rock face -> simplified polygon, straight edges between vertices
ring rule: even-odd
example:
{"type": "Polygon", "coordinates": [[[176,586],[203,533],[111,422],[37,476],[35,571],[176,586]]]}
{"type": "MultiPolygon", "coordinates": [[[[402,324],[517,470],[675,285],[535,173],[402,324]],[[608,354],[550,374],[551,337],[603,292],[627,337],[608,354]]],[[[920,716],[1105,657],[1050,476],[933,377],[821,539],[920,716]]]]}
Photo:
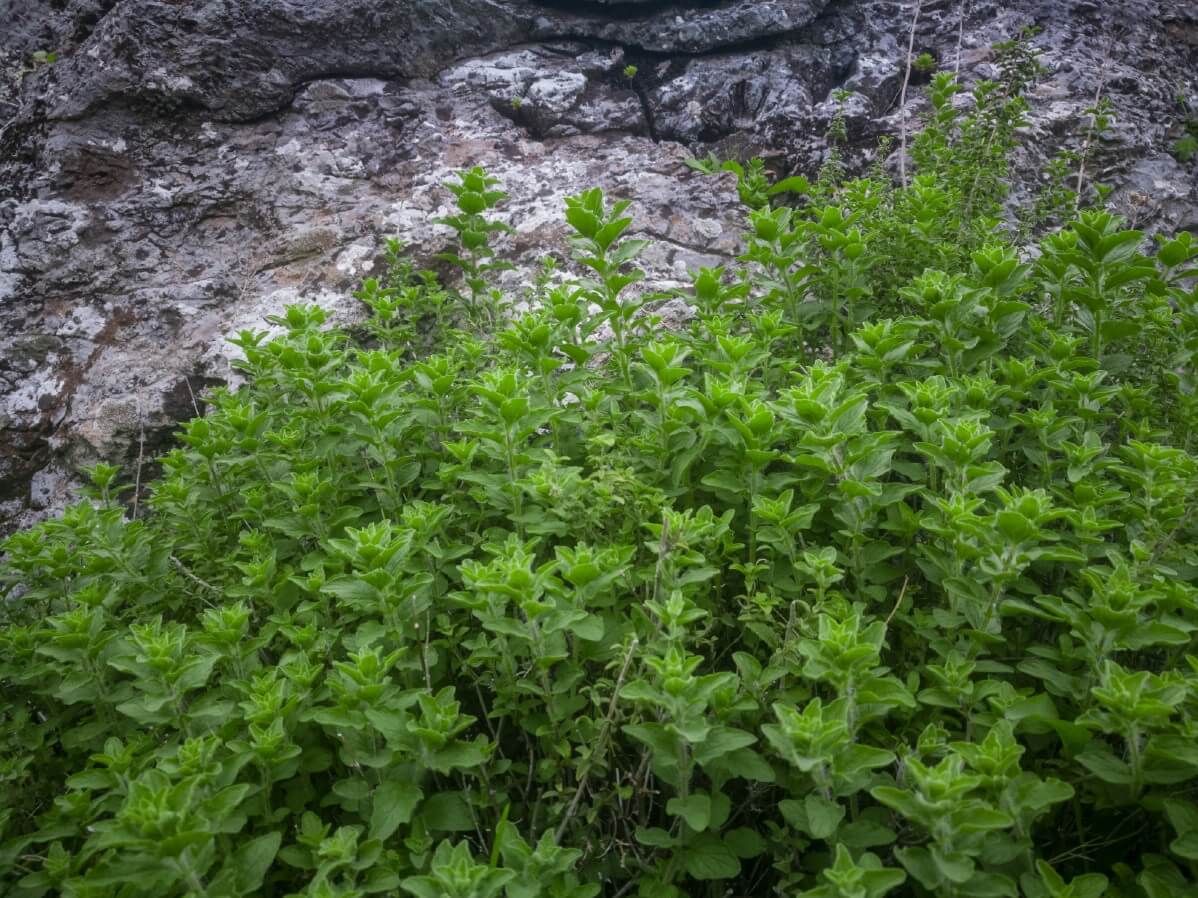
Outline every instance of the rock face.
{"type": "MultiPolygon", "coordinates": [[[[319,301],[345,322],[360,313],[349,291],[378,264],[382,236],[399,235],[426,257],[444,247],[446,230],[429,224],[447,202],[441,184],[454,170],[480,162],[504,181],[513,226],[508,254],[521,263],[508,282],[513,297],[548,249],[563,256],[562,197],[594,184],[633,200],[639,229],[658,243],[647,264],[654,287],[681,281],[688,267],[733,257],[741,239],[732,183],[695,176],[683,163],[690,154],[762,154],[786,170],[817,168],[836,89],[849,90],[850,137],[862,157],[912,109],[897,106],[914,3],[883,0],[592,0],[588,2],[510,0],[240,0],[66,0],[55,9],[34,0],[0,0],[6,47],[0,54],[0,529],[28,522],[65,502],[77,467],[103,459],[130,462],[159,450],[176,422],[201,408],[203,387],[230,379],[225,337],[298,300],[319,301]],[[33,62],[37,50],[58,53],[53,64],[33,62]]],[[[1187,0],[923,0],[915,30],[915,52],[928,51],[968,80],[993,75],[989,45],[1036,24],[1048,72],[1033,96],[1027,172],[1058,148],[1084,140],[1086,109],[1100,92],[1113,100],[1118,122],[1091,167],[1140,226],[1198,229],[1198,168],[1178,164],[1166,151],[1198,89],[1198,10],[1187,0]]]]}
{"type": "MultiPolygon", "coordinates": [[[[562,4],[563,8],[582,7],[584,11],[536,20],[535,37],[553,37],[565,31],[577,36],[598,39],[655,53],[674,54],[698,54],[726,47],[791,35],[813,22],[828,4],[828,0],[734,0],[729,3],[685,3],[668,6],[658,3],[644,11],[634,7],[628,13],[602,17],[586,10],[587,4],[562,4]]],[[[647,7],[646,0],[638,1],[647,7]]]]}

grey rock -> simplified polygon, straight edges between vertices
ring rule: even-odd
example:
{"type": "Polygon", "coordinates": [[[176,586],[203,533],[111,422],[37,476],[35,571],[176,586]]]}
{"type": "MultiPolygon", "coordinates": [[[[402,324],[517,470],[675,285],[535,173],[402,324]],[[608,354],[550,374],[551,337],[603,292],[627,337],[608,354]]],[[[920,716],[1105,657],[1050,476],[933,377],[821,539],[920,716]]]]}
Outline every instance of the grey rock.
{"type": "MultiPolygon", "coordinates": [[[[815,171],[825,155],[823,134],[838,109],[845,114],[854,164],[869,165],[880,134],[916,127],[924,104],[917,78],[904,109],[898,103],[912,5],[902,0],[700,0],[674,3],[596,0],[213,0],[201,4],[143,0],[0,0],[6,45],[0,52],[0,530],[51,513],[68,500],[79,466],[103,459],[135,466],[168,445],[174,424],[202,409],[205,387],[234,381],[226,337],[297,301],[319,302],[347,324],[362,314],[349,292],[379,266],[382,237],[402,235],[426,261],[447,246],[448,231],[428,222],[449,210],[442,183],[456,170],[478,162],[502,179],[511,199],[503,213],[516,229],[502,249],[518,263],[501,284],[515,305],[546,252],[565,260],[562,197],[595,184],[634,201],[637,230],[657,241],[646,257],[649,290],[679,286],[689,267],[732,261],[739,249],[741,231],[731,175],[706,180],[683,165],[688,154],[763,154],[779,170],[815,171]],[[31,63],[37,49],[61,52],[53,66],[31,63]]],[[[1198,169],[1167,154],[1187,107],[1198,104],[1198,8],[1172,0],[1126,0],[1120,4],[1040,0],[971,0],[967,3],[924,3],[914,45],[971,81],[994,74],[991,43],[1038,24],[1047,72],[1034,94],[1017,188],[1025,189],[1050,154],[1086,140],[1086,111],[1100,85],[1117,109],[1116,127],[1095,146],[1091,175],[1115,186],[1114,198],[1139,227],[1198,229],[1198,169]]],[[[685,304],[675,301],[659,310],[665,327],[686,320],[685,304]]]]}
{"type": "Polygon", "coordinates": [[[42,0],[0,0],[0,22],[5,26],[5,49],[19,56],[26,57],[35,52],[61,52],[77,46],[112,7],[116,0],[66,0],[52,4],[42,0]]]}
{"type": "Polygon", "coordinates": [[[686,61],[676,74],[670,73],[648,92],[659,137],[688,142],[713,142],[737,133],[802,135],[811,128],[813,106],[833,87],[833,68],[828,49],[807,44],[802,44],[748,54],[726,53],[699,56],[686,61]]]}
{"type": "Polygon", "coordinates": [[[547,15],[537,20],[533,36],[543,39],[564,36],[595,38],[658,53],[700,53],[723,47],[777,37],[795,32],[812,22],[827,5],[827,0],[733,0],[713,6],[705,4],[679,4],[643,14],[633,12],[625,16],[607,18],[584,8],[581,12],[547,15]]]}
{"type": "Polygon", "coordinates": [[[625,84],[607,76],[619,67],[622,53],[577,52],[583,48],[557,45],[552,47],[533,46],[465,61],[446,70],[438,80],[460,95],[473,90],[484,94],[498,113],[508,118],[535,137],[563,137],[582,133],[613,132],[645,133],[647,129],[644,111],[637,93],[625,84]]]}
{"type": "Polygon", "coordinates": [[[406,0],[396,3],[362,0],[313,1],[303,0],[218,0],[197,4],[158,0],[123,0],[113,6],[73,53],[41,74],[38,102],[25,111],[27,118],[71,119],[112,102],[127,102],[161,113],[197,107],[225,120],[247,120],[285,107],[297,86],[314,79],[340,75],[408,78],[433,75],[449,60],[515,42],[530,31],[527,11],[503,0],[406,0]]]}
{"type": "Polygon", "coordinates": [[[63,54],[77,46],[112,6],[115,0],[67,0],[54,4],[57,9],[52,10],[46,0],[0,0],[0,120],[0,124],[13,116],[18,109],[21,84],[26,76],[36,72],[44,63],[35,62],[34,53],[63,54]]]}

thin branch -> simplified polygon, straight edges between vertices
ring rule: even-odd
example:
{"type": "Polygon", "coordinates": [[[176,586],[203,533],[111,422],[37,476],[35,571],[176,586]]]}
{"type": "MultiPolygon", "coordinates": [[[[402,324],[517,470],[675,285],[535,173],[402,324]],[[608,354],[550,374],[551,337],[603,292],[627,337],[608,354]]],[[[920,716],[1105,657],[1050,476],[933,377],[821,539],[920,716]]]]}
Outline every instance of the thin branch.
{"type": "Polygon", "coordinates": [[[1075,215],[1079,212],[1082,198],[1087,157],[1093,140],[1098,117],[1100,113],[1099,106],[1106,83],[1108,66],[1115,37],[1113,32],[1105,49],[1100,68],[1098,81],[1092,106],[1091,120],[1081,149],[1075,191],[1075,215]]]}
{"type": "Polygon", "coordinates": [[[217,587],[199,577],[187,568],[182,561],[172,554],[169,558],[176,568],[181,573],[191,581],[207,590],[219,595],[223,592],[217,587]]]}
{"type": "Polygon", "coordinates": [[[201,415],[196,397],[191,385],[189,376],[185,376],[184,378],[193,408],[197,417],[201,415]]]}
{"type": "Polygon", "coordinates": [[[132,507],[132,519],[137,520],[139,513],[139,506],[141,483],[141,478],[144,459],[145,432],[144,427],[144,418],[139,395],[138,402],[138,423],[139,427],[138,446],[138,451],[132,507]]]}
{"type": "Polygon", "coordinates": [[[596,757],[606,749],[607,738],[614,718],[618,700],[618,696],[636,650],[639,645],[639,639],[634,637],[627,651],[617,678],[605,718],[593,752],[580,776],[577,788],[565,815],[556,832],[555,841],[560,844],[564,831],[576,812],[596,757]]]}
{"type": "Polygon", "coordinates": [[[459,780],[462,786],[462,790],[466,796],[466,802],[474,827],[477,836],[479,840],[480,849],[486,851],[488,848],[487,841],[484,835],[477,815],[474,808],[473,797],[473,789],[466,783],[465,774],[459,771],[459,780]]]}
{"type": "Polygon", "coordinates": [[[905,72],[900,95],[900,152],[899,161],[901,186],[906,188],[908,184],[906,168],[907,133],[907,120],[906,99],[913,63],[913,52],[916,29],[922,6],[922,0],[916,0],[912,18],[907,50],[905,72]]]}
{"type": "Polygon", "coordinates": [[[964,27],[967,11],[968,0],[961,0],[958,29],[958,36],[956,48],[956,53],[954,69],[954,74],[959,76],[961,65],[964,27]]]}
{"type": "Polygon", "coordinates": [[[1191,505],[1186,514],[1170,532],[1157,543],[1150,557],[1147,567],[1151,568],[1155,566],[1162,553],[1174,543],[1179,533],[1190,524],[1198,510],[1198,505],[1191,505]]]}
{"type": "MultiPolygon", "coordinates": [[[[659,600],[663,577],[662,570],[665,560],[671,548],[669,540],[669,520],[668,516],[663,515],[662,528],[659,545],[657,562],[655,570],[652,599],[655,603],[659,600]]],[[[656,624],[656,615],[654,619],[656,624]]]]}
{"type": "Polygon", "coordinates": [[[885,621],[884,625],[887,629],[898,610],[902,602],[908,587],[909,577],[905,577],[898,597],[891,611],[885,621]]]}
{"type": "Polygon", "coordinates": [[[474,683],[474,687],[479,703],[484,724],[490,733],[493,741],[498,747],[498,735],[494,727],[491,722],[488,709],[477,680],[474,683]]]}

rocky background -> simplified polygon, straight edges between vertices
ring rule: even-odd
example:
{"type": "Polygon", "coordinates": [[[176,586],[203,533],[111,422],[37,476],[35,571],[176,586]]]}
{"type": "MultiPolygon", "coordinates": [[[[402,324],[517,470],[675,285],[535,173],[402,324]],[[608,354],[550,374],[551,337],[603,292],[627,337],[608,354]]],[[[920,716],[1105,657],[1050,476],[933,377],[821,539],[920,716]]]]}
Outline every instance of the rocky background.
{"type": "Polygon", "coordinates": [[[658,241],[649,262],[653,288],[682,280],[688,266],[715,262],[738,251],[739,216],[730,179],[704,179],[683,165],[688,155],[764,155],[776,170],[811,172],[819,166],[835,88],[848,90],[850,140],[861,160],[905,117],[917,120],[920,90],[898,108],[907,42],[917,6],[914,53],[928,52],[968,80],[992,75],[990,45],[1035,24],[1048,72],[1034,94],[1022,177],[1033,179],[1043,158],[1085,139],[1086,110],[1100,93],[1112,99],[1118,118],[1090,169],[1116,187],[1115,200],[1139,227],[1198,230],[1198,162],[1183,166],[1167,152],[1198,97],[1198,4],[1191,0],[575,0],[0,0],[0,530],[27,523],[63,504],[79,466],[104,459],[134,465],[167,445],[173,424],[202,408],[203,389],[231,378],[225,337],[300,299],[320,302],[345,322],[360,314],[349,291],[379,265],[381,237],[399,234],[424,256],[442,248],[447,231],[427,224],[447,200],[440,184],[454,170],[480,162],[502,179],[508,193],[514,292],[547,252],[562,250],[562,196],[596,184],[633,200],[639,230],[658,241]],[[58,54],[53,63],[35,61],[38,51],[58,54]]]}

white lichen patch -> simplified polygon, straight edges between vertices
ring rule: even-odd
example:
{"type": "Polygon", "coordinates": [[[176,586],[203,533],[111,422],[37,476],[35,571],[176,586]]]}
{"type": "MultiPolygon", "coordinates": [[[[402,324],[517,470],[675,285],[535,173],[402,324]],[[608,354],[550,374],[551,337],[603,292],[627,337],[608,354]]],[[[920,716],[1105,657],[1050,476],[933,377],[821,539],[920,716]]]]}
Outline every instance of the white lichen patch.
{"type": "Polygon", "coordinates": [[[372,244],[354,243],[349,246],[338,255],[335,264],[336,269],[350,276],[364,275],[373,272],[376,249],[372,244]]]}

